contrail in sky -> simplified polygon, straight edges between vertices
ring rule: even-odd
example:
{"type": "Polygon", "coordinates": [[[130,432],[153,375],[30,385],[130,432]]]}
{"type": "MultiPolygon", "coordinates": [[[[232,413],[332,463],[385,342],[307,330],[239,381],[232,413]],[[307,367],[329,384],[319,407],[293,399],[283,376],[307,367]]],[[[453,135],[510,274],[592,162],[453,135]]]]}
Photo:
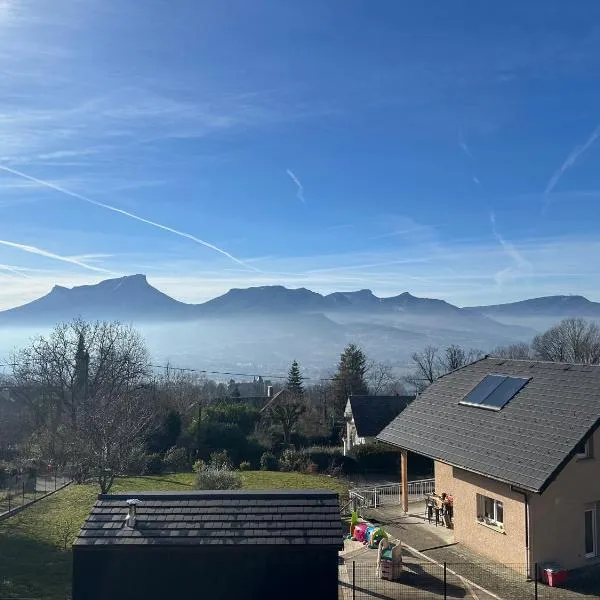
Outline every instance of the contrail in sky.
{"type": "Polygon", "coordinates": [[[501,245],[505,253],[517,263],[521,267],[531,268],[531,264],[523,257],[514,245],[506,241],[498,232],[496,228],[496,220],[494,212],[490,212],[490,219],[493,234],[501,245]]]}
{"type": "Polygon", "coordinates": [[[469,148],[464,140],[463,134],[461,129],[459,129],[458,136],[458,142],[459,146],[463,151],[470,159],[474,160],[474,157],[471,152],[469,148]]]}
{"type": "Polygon", "coordinates": [[[103,273],[112,274],[112,272],[86,263],[73,258],[62,256],[42,249],[37,247],[4,240],[0,240],[0,244],[34,254],[82,267],[89,270],[103,273]]]}
{"type": "Polygon", "coordinates": [[[25,278],[31,278],[26,274],[21,270],[21,269],[13,267],[14,266],[4,264],[0,264],[0,270],[3,270],[25,278]]]}
{"type": "Polygon", "coordinates": [[[102,208],[121,214],[130,218],[193,241],[198,244],[204,246],[217,252],[244,267],[253,271],[259,272],[261,271],[239,259],[222,249],[208,242],[190,234],[142,217],[135,214],[102,202],[95,200],[52,183],[40,179],[3,165],[0,165],[0,170],[10,173],[72,197],[102,208]]]}
{"type": "Polygon", "coordinates": [[[297,190],[297,196],[299,200],[303,203],[305,203],[304,193],[304,189],[302,184],[292,170],[288,169],[286,171],[289,176],[296,185],[298,189],[297,190]]]}
{"type": "Polygon", "coordinates": [[[549,181],[543,194],[547,194],[553,191],[553,190],[564,173],[575,164],[582,154],[586,152],[596,141],[600,135],[600,125],[591,134],[586,142],[581,146],[576,146],[571,152],[563,164],[553,175],[549,181]]]}

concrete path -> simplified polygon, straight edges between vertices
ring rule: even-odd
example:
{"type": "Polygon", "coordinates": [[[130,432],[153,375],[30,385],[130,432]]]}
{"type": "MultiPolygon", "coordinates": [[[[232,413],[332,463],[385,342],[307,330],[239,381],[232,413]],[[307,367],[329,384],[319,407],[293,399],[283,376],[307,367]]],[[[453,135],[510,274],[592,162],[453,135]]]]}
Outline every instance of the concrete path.
{"type": "MultiPolygon", "coordinates": [[[[454,543],[453,530],[427,523],[424,504],[410,504],[408,515],[404,515],[399,506],[394,506],[371,509],[365,517],[383,524],[390,534],[401,541],[409,554],[419,559],[441,565],[445,564],[459,579],[474,588],[469,593],[480,594],[480,599],[499,598],[503,600],[531,599],[535,597],[535,583],[527,580],[524,565],[515,565],[511,568],[491,561],[487,558],[477,554],[460,544],[454,543]]],[[[576,581],[574,575],[568,589],[558,588],[550,588],[542,583],[538,584],[538,600],[576,600],[593,597],[600,598],[600,570],[576,581]]],[[[473,595],[464,597],[479,598],[473,595]]]]}

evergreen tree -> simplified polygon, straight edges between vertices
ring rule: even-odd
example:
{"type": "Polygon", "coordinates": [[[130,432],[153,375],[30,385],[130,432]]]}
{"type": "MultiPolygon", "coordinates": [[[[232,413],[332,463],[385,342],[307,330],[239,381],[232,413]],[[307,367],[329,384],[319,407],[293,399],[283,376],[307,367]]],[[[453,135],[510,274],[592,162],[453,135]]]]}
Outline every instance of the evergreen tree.
{"type": "Polygon", "coordinates": [[[367,359],[364,353],[359,347],[354,344],[349,344],[341,355],[337,371],[334,382],[336,411],[340,414],[343,412],[348,396],[353,395],[364,395],[369,393],[368,386],[365,378],[367,371],[367,359]]]}
{"type": "Polygon", "coordinates": [[[301,398],[304,393],[303,382],[303,378],[301,374],[299,364],[297,360],[294,360],[289,368],[288,377],[286,385],[286,389],[290,392],[296,396],[301,398]]]}

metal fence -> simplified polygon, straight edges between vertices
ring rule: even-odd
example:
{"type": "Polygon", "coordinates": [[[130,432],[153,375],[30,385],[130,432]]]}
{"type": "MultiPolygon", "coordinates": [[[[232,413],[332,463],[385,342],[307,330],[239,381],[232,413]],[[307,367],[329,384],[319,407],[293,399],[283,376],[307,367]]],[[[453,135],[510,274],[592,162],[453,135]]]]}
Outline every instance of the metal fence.
{"type": "Polygon", "coordinates": [[[545,600],[556,597],[557,590],[534,578],[528,581],[525,565],[512,565],[461,563],[437,563],[421,560],[412,560],[404,563],[402,573],[396,582],[379,578],[376,562],[349,562],[340,567],[338,598],[344,600],[420,600],[461,598],[475,600],[545,600]]]}
{"type": "MultiPolygon", "coordinates": [[[[400,504],[402,497],[400,483],[358,488],[350,490],[350,499],[355,499],[357,508],[375,508],[387,505],[400,504]]],[[[435,488],[435,479],[427,479],[408,482],[407,486],[408,490],[408,502],[415,502],[426,499],[427,495],[433,493],[435,488]]]]}
{"type": "Polygon", "coordinates": [[[63,487],[72,481],[71,475],[67,472],[56,471],[34,476],[22,475],[18,475],[7,477],[0,485],[0,517],[6,516],[11,512],[18,508],[22,508],[43,497],[63,487]]]}

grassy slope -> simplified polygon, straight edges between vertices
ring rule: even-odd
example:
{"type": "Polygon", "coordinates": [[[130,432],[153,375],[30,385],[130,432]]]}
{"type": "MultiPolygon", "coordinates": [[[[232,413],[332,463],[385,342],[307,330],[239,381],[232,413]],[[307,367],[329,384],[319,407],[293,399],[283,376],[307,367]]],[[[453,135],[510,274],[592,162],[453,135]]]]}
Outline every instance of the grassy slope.
{"type": "MultiPolygon", "coordinates": [[[[86,517],[97,496],[97,487],[92,485],[72,485],[52,496],[42,500],[18,515],[0,523],[0,598],[17,598],[22,597],[55,600],[65,600],[70,593],[71,563],[70,545],[79,527],[86,517]]],[[[329,489],[339,493],[342,499],[347,493],[347,487],[340,481],[329,477],[296,473],[262,472],[242,472],[244,489],[329,489]]],[[[117,480],[113,487],[113,492],[194,489],[194,475],[186,473],[166,476],[126,478],[117,480]]]]}

